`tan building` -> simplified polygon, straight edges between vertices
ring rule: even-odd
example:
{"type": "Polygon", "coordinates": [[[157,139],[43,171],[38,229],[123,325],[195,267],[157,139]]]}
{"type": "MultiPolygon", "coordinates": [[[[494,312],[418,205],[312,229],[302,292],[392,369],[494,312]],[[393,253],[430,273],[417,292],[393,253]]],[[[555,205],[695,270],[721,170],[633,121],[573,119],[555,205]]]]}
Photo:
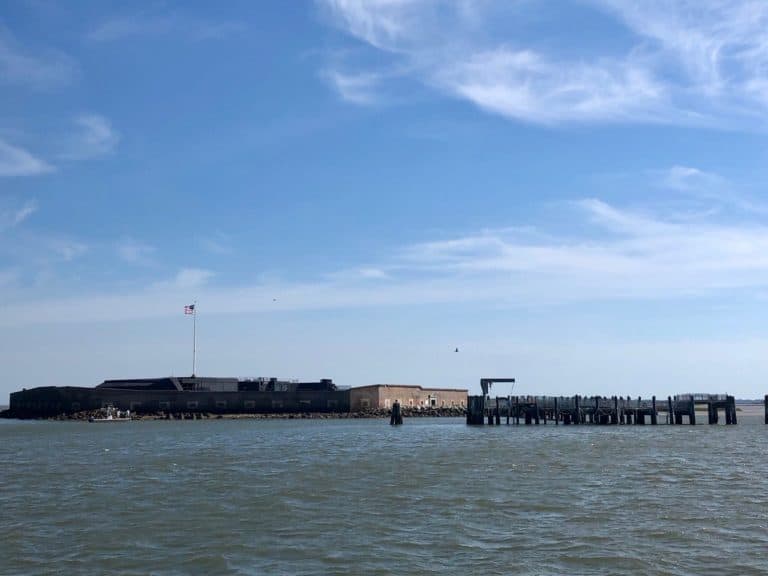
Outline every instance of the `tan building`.
{"type": "Polygon", "coordinates": [[[416,385],[397,385],[377,384],[373,385],[351,388],[350,393],[350,408],[352,412],[373,409],[389,409],[395,401],[399,401],[402,407],[440,408],[457,407],[466,407],[468,391],[464,389],[426,388],[416,385]]]}

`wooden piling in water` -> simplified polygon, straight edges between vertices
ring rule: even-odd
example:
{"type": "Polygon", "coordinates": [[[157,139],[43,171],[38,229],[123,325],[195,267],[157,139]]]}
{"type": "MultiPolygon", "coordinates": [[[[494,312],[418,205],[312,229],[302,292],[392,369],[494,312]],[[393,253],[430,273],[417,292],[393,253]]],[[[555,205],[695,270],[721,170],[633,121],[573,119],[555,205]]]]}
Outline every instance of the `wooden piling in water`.
{"type": "Polygon", "coordinates": [[[390,425],[403,425],[403,418],[401,412],[401,408],[400,403],[396,401],[393,405],[391,415],[390,421],[390,425]]]}
{"type": "Polygon", "coordinates": [[[768,395],[764,395],[764,422],[767,426],[768,424],[768,395]]]}
{"type": "Polygon", "coordinates": [[[668,396],[668,423],[674,425],[675,423],[674,418],[673,405],[671,396],[668,396]]]}
{"type": "Polygon", "coordinates": [[[619,424],[624,425],[626,421],[625,414],[624,402],[623,398],[617,398],[617,402],[620,402],[619,406],[619,424]]]}
{"type": "MultiPolygon", "coordinates": [[[[605,425],[632,424],[645,426],[649,415],[651,425],[657,425],[660,408],[655,395],[648,401],[639,396],[634,401],[630,395],[625,398],[618,396],[609,397],[576,395],[571,398],[559,397],[517,396],[506,396],[506,424],[510,424],[513,417],[518,426],[522,417],[527,425],[546,423],[553,418],[556,425],[584,424],[605,425]]],[[[727,425],[735,425],[737,421],[737,411],[735,397],[728,395],[695,394],[693,395],[667,396],[667,407],[660,410],[667,412],[669,424],[680,425],[687,416],[689,425],[696,425],[696,406],[706,404],[708,424],[717,424],[719,420],[719,410],[723,408],[727,425]]],[[[466,419],[467,425],[486,424],[501,425],[504,398],[496,396],[494,404],[489,396],[468,396],[466,419]]],[[[390,425],[402,424],[402,407],[397,403],[392,408],[390,425]]],[[[764,395],[764,420],[768,426],[768,395],[764,395]]]]}
{"type": "Polygon", "coordinates": [[[690,402],[689,413],[689,424],[692,425],[696,425],[695,404],[694,400],[692,398],[690,402]]]}
{"type": "Polygon", "coordinates": [[[737,415],[736,410],[735,397],[731,396],[727,396],[728,405],[731,411],[731,425],[737,425],[737,415]]]}
{"type": "Polygon", "coordinates": [[[573,421],[574,424],[581,424],[580,398],[577,394],[574,398],[575,411],[573,421]]]}
{"type": "Polygon", "coordinates": [[[484,425],[484,398],[481,396],[469,396],[467,410],[467,425],[484,425]]]}

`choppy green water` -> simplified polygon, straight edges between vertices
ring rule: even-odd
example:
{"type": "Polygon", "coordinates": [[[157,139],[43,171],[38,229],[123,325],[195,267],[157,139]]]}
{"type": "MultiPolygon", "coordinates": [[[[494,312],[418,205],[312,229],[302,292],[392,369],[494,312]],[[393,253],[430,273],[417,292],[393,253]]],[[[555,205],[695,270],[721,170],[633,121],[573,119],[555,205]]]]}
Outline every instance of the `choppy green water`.
{"type": "Polygon", "coordinates": [[[393,429],[383,420],[293,421],[169,421],[100,425],[73,423],[0,421],[0,574],[191,574],[768,574],[768,429],[759,418],[740,416],[739,426],[553,427],[466,427],[460,420],[412,419],[393,429]]]}

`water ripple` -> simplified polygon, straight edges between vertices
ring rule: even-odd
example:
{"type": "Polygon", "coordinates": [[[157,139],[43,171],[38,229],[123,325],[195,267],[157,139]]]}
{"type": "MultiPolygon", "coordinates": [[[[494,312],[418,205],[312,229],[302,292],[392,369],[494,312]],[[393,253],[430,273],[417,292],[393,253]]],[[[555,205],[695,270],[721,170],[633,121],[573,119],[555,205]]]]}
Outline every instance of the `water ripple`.
{"type": "Polygon", "coordinates": [[[408,420],[402,428],[391,428],[383,420],[146,422],[109,427],[47,422],[0,421],[0,543],[0,573],[229,574],[565,574],[764,574],[763,552],[768,544],[768,430],[757,418],[742,417],[738,427],[596,427],[512,426],[470,428],[455,420],[408,420]]]}

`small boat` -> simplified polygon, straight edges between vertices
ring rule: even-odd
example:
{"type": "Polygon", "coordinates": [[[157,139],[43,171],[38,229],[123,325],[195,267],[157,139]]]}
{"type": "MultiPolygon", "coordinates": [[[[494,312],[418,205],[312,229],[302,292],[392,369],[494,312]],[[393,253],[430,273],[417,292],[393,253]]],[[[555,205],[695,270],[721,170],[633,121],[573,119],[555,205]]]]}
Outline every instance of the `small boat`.
{"type": "Polygon", "coordinates": [[[88,421],[91,423],[100,423],[123,422],[131,421],[130,410],[123,412],[114,408],[113,406],[109,405],[102,409],[103,413],[103,416],[97,417],[90,417],[88,421]]]}

